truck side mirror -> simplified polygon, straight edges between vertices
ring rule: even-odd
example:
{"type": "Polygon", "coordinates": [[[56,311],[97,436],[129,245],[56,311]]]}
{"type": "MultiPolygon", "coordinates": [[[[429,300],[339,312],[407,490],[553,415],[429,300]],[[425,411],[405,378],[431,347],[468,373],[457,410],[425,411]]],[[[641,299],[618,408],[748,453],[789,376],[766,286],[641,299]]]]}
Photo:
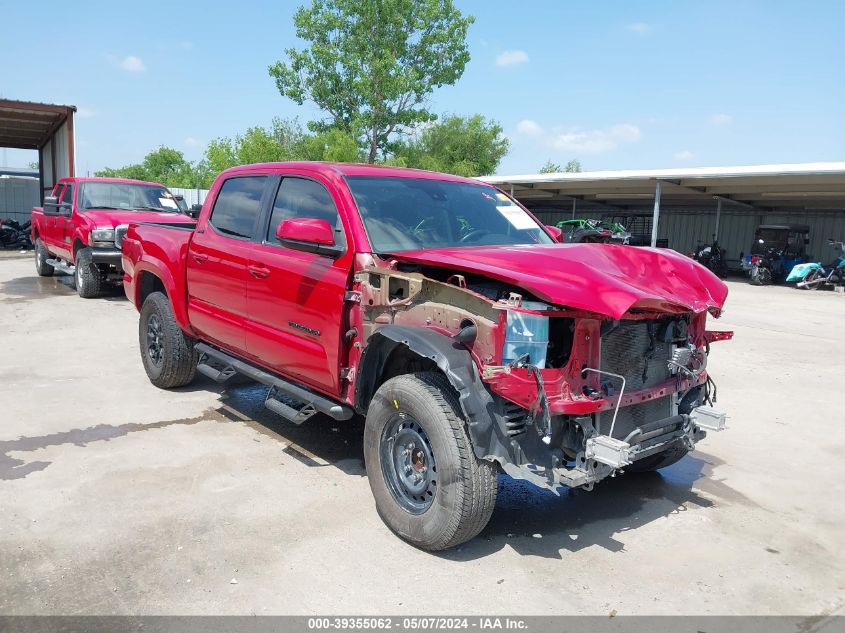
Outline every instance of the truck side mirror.
{"type": "Polygon", "coordinates": [[[72,206],[70,203],[64,202],[59,204],[58,211],[59,215],[69,217],[72,215],[72,206]]]}
{"type": "Polygon", "coordinates": [[[202,204],[193,204],[187,212],[186,214],[195,219],[198,218],[202,209],[202,204]]]}
{"type": "Polygon", "coordinates": [[[275,232],[275,236],[283,245],[296,250],[336,256],[341,253],[341,249],[335,246],[334,232],[331,226],[326,220],[313,218],[298,218],[284,220],[279,224],[275,232]]]}
{"type": "Polygon", "coordinates": [[[555,226],[550,225],[546,225],[545,227],[547,231],[556,242],[562,242],[563,230],[555,226]]]}
{"type": "Polygon", "coordinates": [[[58,207],[59,207],[58,201],[57,197],[53,196],[45,196],[42,208],[45,215],[59,215],[58,207]]]}

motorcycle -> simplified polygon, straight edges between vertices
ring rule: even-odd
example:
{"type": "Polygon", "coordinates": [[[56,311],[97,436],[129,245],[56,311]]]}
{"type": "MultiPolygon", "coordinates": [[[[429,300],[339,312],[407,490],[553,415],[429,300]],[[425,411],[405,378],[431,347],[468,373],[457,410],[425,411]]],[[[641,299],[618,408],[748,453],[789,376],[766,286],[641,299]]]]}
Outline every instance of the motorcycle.
{"type": "Polygon", "coordinates": [[[797,264],[806,262],[805,248],[809,241],[809,227],[805,225],[760,225],[756,231],[750,255],[740,254],[741,266],[748,274],[753,285],[766,285],[783,281],[789,271],[797,264]]]}
{"type": "Polygon", "coordinates": [[[22,225],[16,221],[12,220],[0,220],[0,247],[7,249],[13,249],[28,250],[34,248],[29,234],[30,230],[31,222],[27,221],[22,225]]]}
{"type": "Polygon", "coordinates": [[[699,242],[692,256],[693,259],[707,268],[712,272],[721,278],[727,278],[727,265],[725,259],[725,253],[718,244],[718,240],[714,239],[712,245],[703,245],[699,242]]]}
{"type": "Polygon", "coordinates": [[[833,288],[837,285],[845,284],[845,246],[842,241],[829,240],[829,244],[841,253],[836,260],[824,267],[820,262],[803,263],[794,266],[787,278],[788,282],[795,281],[798,289],[820,289],[826,287],[833,288]]]}

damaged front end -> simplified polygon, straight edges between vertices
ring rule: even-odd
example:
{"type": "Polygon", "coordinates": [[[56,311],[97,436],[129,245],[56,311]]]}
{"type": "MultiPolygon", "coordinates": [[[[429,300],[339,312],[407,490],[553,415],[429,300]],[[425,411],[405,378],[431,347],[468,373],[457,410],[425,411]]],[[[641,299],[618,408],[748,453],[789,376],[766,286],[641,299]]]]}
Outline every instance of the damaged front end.
{"type": "Polygon", "coordinates": [[[426,265],[426,257],[412,255],[388,261],[362,261],[354,282],[361,308],[350,313],[350,321],[368,343],[360,349],[361,373],[355,385],[355,402],[361,411],[375,388],[374,366],[391,367],[391,358],[409,358],[400,351],[411,350],[423,368],[433,365],[446,374],[457,393],[477,457],[497,462],[508,475],[554,490],[561,485],[589,489],[598,481],[670,451],[688,451],[708,433],[724,429],[725,415],[714,408],[716,388],[706,369],[711,341],[729,338],[729,334],[705,331],[707,315],[719,316],[726,292],[721,293],[715,277],[697,293],[687,290],[682,301],[665,291],[659,296],[645,295],[641,279],[624,304],[600,312],[609,301],[606,297],[591,304],[582,295],[576,308],[559,298],[477,271],[426,265]]]}

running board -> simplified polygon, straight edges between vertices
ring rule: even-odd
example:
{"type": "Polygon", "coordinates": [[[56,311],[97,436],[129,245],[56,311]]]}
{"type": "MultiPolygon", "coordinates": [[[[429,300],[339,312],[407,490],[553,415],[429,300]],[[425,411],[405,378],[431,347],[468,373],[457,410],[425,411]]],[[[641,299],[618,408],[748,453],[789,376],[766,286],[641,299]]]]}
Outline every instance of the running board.
{"type": "Polygon", "coordinates": [[[348,420],[355,414],[351,407],[336,402],[291,382],[266,372],[227,353],[203,343],[197,343],[195,348],[201,355],[206,356],[225,368],[219,371],[206,362],[197,366],[197,370],[215,380],[229,371],[245,375],[254,380],[272,388],[265,405],[269,409],[299,424],[315,413],[320,412],[336,420],[348,420]],[[290,399],[304,404],[303,408],[299,410],[293,408],[273,397],[274,391],[290,399]]]}
{"type": "Polygon", "coordinates": [[[45,263],[49,265],[58,271],[68,275],[75,275],[75,266],[68,264],[64,261],[59,259],[47,259],[45,263]]]}

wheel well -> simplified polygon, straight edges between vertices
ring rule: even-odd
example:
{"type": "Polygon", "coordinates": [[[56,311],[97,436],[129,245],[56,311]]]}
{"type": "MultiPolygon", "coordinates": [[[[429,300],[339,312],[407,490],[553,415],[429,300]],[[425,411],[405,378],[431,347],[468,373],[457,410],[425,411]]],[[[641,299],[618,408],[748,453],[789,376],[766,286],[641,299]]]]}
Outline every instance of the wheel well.
{"type": "Polygon", "coordinates": [[[138,281],[139,293],[138,307],[142,306],[146,298],[153,292],[161,292],[167,297],[167,291],[161,279],[152,273],[141,273],[139,283],[138,281]]]}
{"type": "Polygon", "coordinates": [[[73,259],[75,263],[77,255],[77,254],[79,250],[86,247],[84,243],[80,240],[76,239],[73,244],[73,259]]]}
{"type": "Polygon", "coordinates": [[[356,408],[361,412],[366,411],[373,396],[380,386],[388,380],[400,375],[428,371],[443,373],[433,360],[424,356],[405,345],[397,345],[394,340],[374,336],[368,344],[366,352],[369,359],[364,368],[363,375],[359,376],[357,383],[356,408]]]}

